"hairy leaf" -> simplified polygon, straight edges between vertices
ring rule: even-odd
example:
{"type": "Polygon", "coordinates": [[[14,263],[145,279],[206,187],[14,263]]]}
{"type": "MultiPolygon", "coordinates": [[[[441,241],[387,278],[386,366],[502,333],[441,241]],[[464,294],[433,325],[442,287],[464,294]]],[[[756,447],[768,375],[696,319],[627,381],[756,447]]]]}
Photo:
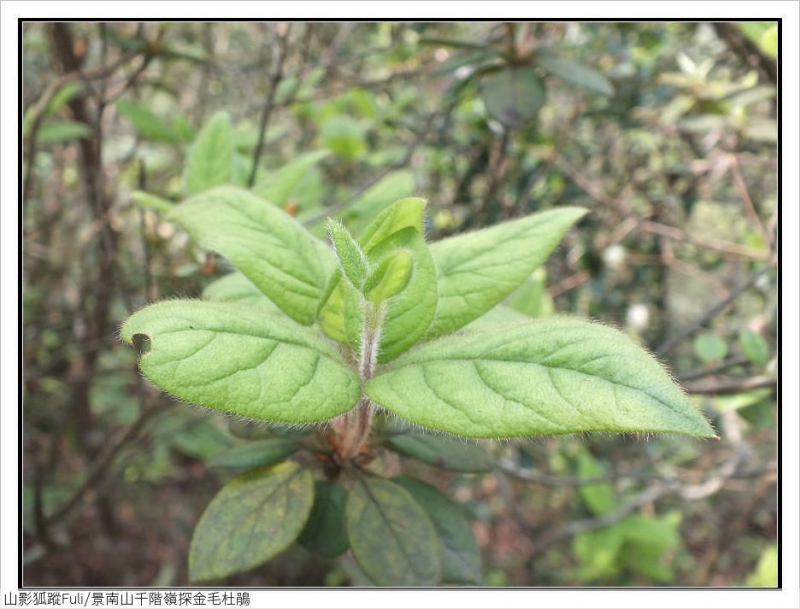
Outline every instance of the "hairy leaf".
{"type": "Polygon", "coordinates": [[[608,327],[572,318],[545,318],[525,324],[473,332],[445,338],[423,345],[399,358],[364,385],[367,395],[375,402],[415,423],[466,437],[505,437],[597,431],[628,432],[671,432],[703,437],[715,437],[713,430],[660,365],[625,334],[608,327]]]}
{"type": "Polygon", "coordinates": [[[314,488],[311,473],[294,463],[285,463],[269,468],[263,468],[242,474],[226,485],[207,507],[194,532],[189,553],[189,579],[194,582],[220,578],[251,569],[274,557],[296,539],[305,524],[312,506],[314,488]]]}
{"type": "Polygon", "coordinates": [[[360,289],[366,280],[369,272],[369,263],[365,255],[359,246],[344,226],[330,218],[327,223],[328,233],[343,274],[355,288],[360,289]]]}
{"type": "Polygon", "coordinates": [[[365,252],[371,251],[380,243],[395,233],[407,227],[411,227],[421,234],[423,233],[423,211],[425,204],[424,199],[411,197],[399,200],[381,212],[361,233],[358,240],[365,252]]]}
{"type": "Polygon", "coordinates": [[[407,227],[385,239],[367,253],[371,263],[379,265],[382,260],[397,250],[404,250],[413,253],[414,266],[411,276],[405,288],[388,302],[380,341],[379,362],[389,361],[414,345],[427,330],[435,314],[437,305],[436,270],[429,250],[421,234],[415,228],[407,227]]]}
{"type": "Polygon", "coordinates": [[[437,584],[440,576],[440,550],[435,529],[426,513],[407,491],[398,485],[383,479],[370,479],[355,486],[349,493],[345,511],[347,532],[353,554],[360,567],[377,585],[392,586],[424,586],[437,584]]]}
{"type": "Polygon", "coordinates": [[[283,316],[272,314],[262,309],[227,303],[176,300],[158,303],[141,310],[128,319],[122,327],[122,338],[126,343],[149,342],[149,350],[140,356],[140,370],[160,388],[181,399],[203,406],[255,419],[296,423],[328,420],[352,408],[360,395],[359,380],[332,346],[314,333],[283,316]]]}
{"type": "Polygon", "coordinates": [[[368,300],[378,305],[403,291],[408,285],[414,265],[414,259],[411,252],[400,250],[392,253],[383,260],[371,273],[364,285],[363,291],[368,300]]]}
{"type": "Polygon", "coordinates": [[[565,207],[532,215],[475,232],[457,236],[432,244],[430,248],[437,269],[439,302],[435,317],[428,331],[428,336],[433,337],[451,333],[490,310],[524,282],[552,251],[566,232],[588,210],[574,207],[565,207]]]}
{"type": "Polygon", "coordinates": [[[482,583],[482,573],[480,549],[470,526],[459,505],[432,486],[414,478],[406,476],[392,478],[392,482],[401,486],[409,492],[425,511],[435,528],[442,552],[442,581],[446,583],[458,583],[478,585],[482,583]]]}
{"type": "Polygon", "coordinates": [[[336,265],[335,257],[331,251],[282,210],[242,189],[230,186],[222,186],[204,192],[174,207],[167,217],[178,222],[202,247],[216,251],[231,260],[243,274],[287,314],[296,321],[308,325],[313,323],[324,288],[336,265]]]}
{"type": "Polygon", "coordinates": [[[252,306],[264,307],[276,313],[282,313],[281,309],[274,303],[240,272],[233,272],[214,281],[203,290],[203,298],[220,302],[235,302],[252,306]]]}

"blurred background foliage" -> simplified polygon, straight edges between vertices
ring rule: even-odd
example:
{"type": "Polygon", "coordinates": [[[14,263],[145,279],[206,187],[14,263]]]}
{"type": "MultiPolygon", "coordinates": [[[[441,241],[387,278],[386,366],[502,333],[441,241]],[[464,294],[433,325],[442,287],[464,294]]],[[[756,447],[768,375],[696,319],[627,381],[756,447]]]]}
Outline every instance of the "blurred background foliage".
{"type": "MultiPolygon", "coordinates": [[[[419,461],[386,456],[398,472],[419,476],[458,500],[466,509],[482,551],[484,584],[548,586],[601,585],[771,586],[777,585],[776,405],[777,24],[764,23],[26,23],[23,28],[24,238],[23,484],[25,585],[185,585],[187,542],[203,508],[228,476],[218,456],[249,438],[288,432],[248,426],[176,404],[147,385],[136,372],[135,353],[116,340],[120,322],[132,311],[159,298],[200,296],[205,286],[232,269],[227,262],[190,244],[161,214],[172,203],[215,183],[237,183],[278,204],[321,236],[326,215],[338,215],[356,232],[384,205],[411,194],[426,197],[430,240],[554,207],[579,204],[592,210],[507,305],[524,315],[579,314],[622,327],[663,360],[719,430],[719,443],[672,437],[587,436],[530,439],[487,444],[498,464],[488,476],[445,472],[419,461]],[[209,156],[228,161],[204,166],[209,156]]],[[[352,560],[326,561],[296,546],[263,567],[229,579],[232,585],[358,585],[366,583],[352,560]]]]}

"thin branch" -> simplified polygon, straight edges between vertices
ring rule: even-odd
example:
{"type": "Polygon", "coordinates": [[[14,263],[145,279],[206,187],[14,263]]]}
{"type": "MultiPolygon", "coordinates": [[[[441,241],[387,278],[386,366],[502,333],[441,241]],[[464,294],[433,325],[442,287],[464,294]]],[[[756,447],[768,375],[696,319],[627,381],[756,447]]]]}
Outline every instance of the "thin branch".
{"type": "Polygon", "coordinates": [[[660,223],[647,220],[643,220],[639,225],[642,230],[663,236],[674,240],[687,242],[699,246],[724,253],[763,262],[770,259],[770,251],[749,247],[726,241],[710,238],[693,236],[680,229],[660,223]]]}
{"type": "Polygon", "coordinates": [[[663,355],[671,350],[699,329],[710,319],[727,308],[740,295],[748,290],[756,284],[761,277],[771,270],[772,266],[766,266],[753,273],[749,279],[741,285],[729,293],[726,297],[703,313],[692,323],[681,332],[664,342],[655,352],[659,356],[663,355]]]}
{"type": "Polygon", "coordinates": [[[724,361],[717,365],[706,368],[690,373],[684,375],[679,378],[681,383],[717,374],[731,367],[747,364],[749,361],[747,357],[740,355],[724,361]]]}
{"type": "Polygon", "coordinates": [[[279,84],[283,77],[283,69],[285,60],[287,55],[288,40],[292,24],[288,22],[285,33],[280,36],[279,42],[275,46],[275,51],[274,68],[271,75],[269,83],[269,90],[263,107],[260,124],[259,136],[256,148],[254,154],[253,163],[248,181],[248,188],[252,188],[255,182],[259,164],[263,149],[270,117],[274,109],[277,89],[279,84]]]}
{"type": "Polygon", "coordinates": [[[754,377],[735,379],[727,379],[719,381],[693,384],[684,384],[684,387],[689,394],[698,394],[719,395],[734,394],[760,388],[775,387],[777,384],[777,378],[764,375],[754,376],[754,377]]]}
{"type": "Polygon", "coordinates": [[[113,442],[108,440],[104,451],[96,460],[84,482],[59,508],[44,520],[47,525],[53,525],[68,515],[81,501],[86,493],[99,482],[124,446],[138,435],[148,421],[156,414],[164,410],[163,406],[150,406],[142,410],[136,420],[120,432],[117,440],[113,442]]]}
{"type": "Polygon", "coordinates": [[[626,202],[612,198],[608,195],[600,184],[587,178],[576,169],[558,152],[553,147],[547,151],[546,160],[560,169],[563,173],[589,195],[596,200],[615,210],[624,216],[628,216],[632,215],[632,211],[626,202]]]}
{"type": "Polygon", "coordinates": [[[726,481],[734,477],[738,467],[746,457],[746,451],[737,450],[711,475],[699,484],[686,484],[676,480],[672,481],[658,480],[624,504],[611,512],[595,517],[571,522],[546,532],[538,538],[536,544],[538,556],[542,556],[547,548],[559,541],[577,534],[605,527],[620,521],[636,509],[670,495],[676,494],[686,501],[690,501],[703,499],[719,491],[726,481]]]}
{"type": "Polygon", "coordinates": [[[774,252],[775,246],[773,235],[767,230],[760,218],[750,197],[742,176],[737,156],[731,153],[729,165],[735,184],[745,205],[745,209],[751,220],[759,229],[770,252],[774,252]]]}
{"type": "Polygon", "coordinates": [[[620,521],[637,509],[655,501],[669,493],[669,489],[661,484],[655,484],[636,495],[630,501],[614,510],[597,517],[570,522],[545,533],[536,539],[537,556],[542,556],[545,550],[560,540],[582,533],[609,526],[620,521]]]}

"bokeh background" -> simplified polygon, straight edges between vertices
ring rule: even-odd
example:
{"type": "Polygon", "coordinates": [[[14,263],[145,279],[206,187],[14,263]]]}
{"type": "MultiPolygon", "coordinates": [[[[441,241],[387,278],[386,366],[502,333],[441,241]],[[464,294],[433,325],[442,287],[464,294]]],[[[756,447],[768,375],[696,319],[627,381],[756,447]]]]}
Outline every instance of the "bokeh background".
{"type": "MultiPolygon", "coordinates": [[[[623,328],[663,361],[720,432],[719,442],[673,437],[593,435],[523,439],[486,444],[499,463],[492,475],[450,474],[407,459],[399,467],[436,485],[463,504],[482,550],[485,584],[495,586],[775,586],[777,581],[776,406],[777,24],[769,23],[27,23],[23,25],[24,201],[23,583],[28,586],[179,586],[187,584],[186,555],[194,524],[224,479],[206,461],[237,441],[229,420],[175,403],[144,382],[136,370],[135,352],[118,341],[118,329],[124,317],[154,299],[199,296],[206,285],[232,269],[225,260],[195,247],[160,211],[184,196],[183,165],[195,135],[212,120],[230,120],[236,138],[230,181],[269,199],[321,235],[324,217],[335,214],[356,228],[392,201],[413,194],[427,199],[427,233],[430,241],[557,206],[580,205],[592,210],[509,304],[531,316],[565,313],[589,317],[623,328]]],[[[229,585],[364,585],[352,558],[329,562],[293,546],[263,567],[228,579],[229,585]]]]}

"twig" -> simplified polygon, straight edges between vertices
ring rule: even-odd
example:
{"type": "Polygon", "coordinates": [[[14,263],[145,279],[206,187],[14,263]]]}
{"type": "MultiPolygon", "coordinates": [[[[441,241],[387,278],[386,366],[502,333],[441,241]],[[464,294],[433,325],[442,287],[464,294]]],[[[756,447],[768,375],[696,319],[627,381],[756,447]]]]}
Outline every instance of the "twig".
{"type": "Polygon", "coordinates": [[[669,489],[663,485],[658,483],[641,492],[627,503],[612,511],[597,517],[573,521],[544,534],[536,540],[537,555],[542,556],[545,550],[560,540],[585,532],[605,527],[620,521],[635,510],[640,507],[653,502],[669,493],[669,489]]]}
{"type": "Polygon", "coordinates": [[[554,164],[568,177],[593,198],[598,201],[617,211],[624,216],[630,216],[632,212],[627,203],[613,198],[606,194],[603,188],[597,183],[590,180],[585,177],[576,169],[569,164],[564,157],[553,148],[549,148],[546,155],[546,160],[554,164]]]}
{"type": "Polygon", "coordinates": [[[770,252],[774,252],[775,245],[773,235],[767,230],[756,211],[745,184],[741,172],[736,154],[730,154],[729,166],[735,183],[741,197],[745,205],[745,209],[751,220],[759,229],[770,252]]]}
{"type": "Polygon", "coordinates": [[[663,355],[671,350],[681,342],[702,327],[705,322],[724,310],[741,294],[749,289],[758,282],[758,280],[772,268],[771,266],[766,266],[753,273],[749,279],[741,285],[733,290],[723,299],[702,314],[684,330],[666,341],[654,352],[658,355],[663,355]]]}
{"type": "Polygon", "coordinates": [[[710,383],[684,384],[684,387],[689,394],[698,394],[719,395],[734,394],[759,388],[774,387],[778,383],[776,378],[764,375],[760,375],[752,377],[737,379],[727,379],[710,383]]]}
{"type": "Polygon", "coordinates": [[[275,51],[274,68],[271,75],[269,83],[269,90],[263,108],[261,117],[258,142],[254,154],[253,163],[248,181],[248,188],[252,188],[255,182],[259,164],[263,149],[270,117],[275,107],[275,99],[278,86],[283,76],[283,70],[285,59],[288,54],[287,49],[287,44],[292,24],[288,22],[285,33],[280,36],[279,43],[275,45],[275,51]]]}
{"type": "Polygon", "coordinates": [[[592,278],[590,272],[584,269],[577,272],[565,278],[556,284],[548,288],[549,295],[553,298],[579,286],[592,278]]]}
{"type": "Polygon", "coordinates": [[[731,367],[748,363],[748,358],[742,355],[740,356],[733,357],[716,365],[683,375],[679,379],[681,383],[717,374],[731,367]]]}
{"type": "Polygon", "coordinates": [[[45,518],[44,523],[49,526],[64,518],[78,505],[88,490],[98,483],[123,447],[138,434],[153,415],[163,411],[163,407],[158,405],[144,408],[140,413],[137,419],[121,432],[119,438],[114,442],[107,441],[106,449],[96,460],[84,482],[55,512],[45,518]]]}
{"type": "MultiPolygon", "coordinates": [[[[497,467],[506,474],[523,481],[550,487],[575,487],[601,483],[610,483],[625,480],[636,480],[655,481],[667,484],[680,484],[686,482],[682,479],[675,476],[663,476],[650,471],[641,470],[629,472],[612,472],[602,475],[590,477],[569,477],[542,473],[520,467],[508,458],[498,462],[497,467]]],[[[736,470],[728,476],[733,479],[745,479],[759,477],[767,473],[772,474],[777,470],[774,461],[765,466],[746,470],[736,470]]]]}
{"type": "Polygon", "coordinates": [[[758,261],[764,261],[770,259],[770,252],[717,239],[693,236],[680,229],[660,223],[647,220],[643,220],[640,224],[640,228],[645,231],[664,236],[674,240],[687,242],[699,246],[733,255],[758,261]]]}
{"type": "Polygon", "coordinates": [[[737,469],[747,454],[745,450],[736,450],[715,472],[699,484],[686,484],[678,480],[669,480],[659,479],[647,488],[636,495],[625,504],[614,510],[596,517],[571,522],[543,534],[536,542],[537,556],[542,556],[545,550],[558,541],[571,536],[611,525],[621,520],[638,508],[672,494],[678,494],[682,499],[690,501],[703,499],[719,491],[725,482],[735,476],[737,469]]]}

